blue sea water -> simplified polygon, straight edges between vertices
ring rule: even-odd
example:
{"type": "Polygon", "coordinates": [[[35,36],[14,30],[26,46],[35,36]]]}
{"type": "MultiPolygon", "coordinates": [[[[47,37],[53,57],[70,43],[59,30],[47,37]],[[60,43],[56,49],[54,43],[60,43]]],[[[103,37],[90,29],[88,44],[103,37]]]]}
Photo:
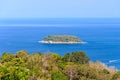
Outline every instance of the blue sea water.
{"type": "Polygon", "coordinates": [[[42,53],[49,52],[53,52],[63,55],[68,52],[77,51],[85,51],[87,55],[91,58],[91,61],[100,61],[108,65],[109,66],[114,66],[118,69],[120,69],[120,25],[118,24],[80,24],[82,25],[63,26],[65,25],[59,26],[20,26],[0,26],[0,54],[1,56],[3,52],[8,52],[15,53],[20,50],[25,50],[31,53],[31,54],[35,52],[44,52],[42,53]],[[77,36],[84,41],[88,43],[84,44],[81,44],[63,45],[48,44],[44,44],[38,43],[38,41],[43,39],[45,36],[49,35],[53,35],[56,34],[64,34],[73,35],[77,36]]]}

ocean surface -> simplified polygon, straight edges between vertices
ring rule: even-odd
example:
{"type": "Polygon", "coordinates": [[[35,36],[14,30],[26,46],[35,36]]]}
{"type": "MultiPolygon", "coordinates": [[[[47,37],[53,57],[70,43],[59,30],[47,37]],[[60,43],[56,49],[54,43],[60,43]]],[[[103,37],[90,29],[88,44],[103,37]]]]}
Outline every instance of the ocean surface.
{"type": "Polygon", "coordinates": [[[67,25],[69,24],[65,25],[61,24],[63,25],[48,25],[30,26],[11,26],[0,26],[0,54],[1,56],[3,52],[8,52],[15,53],[20,50],[25,50],[32,54],[36,52],[44,52],[42,53],[50,52],[59,53],[57,54],[63,55],[68,52],[79,51],[85,51],[87,55],[91,58],[91,61],[100,61],[104,63],[109,66],[114,66],[117,68],[115,69],[120,69],[120,25],[118,24],[87,24],[67,25]],[[73,44],[69,45],[57,44],[42,44],[38,42],[38,41],[42,40],[45,36],[50,35],[56,35],[59,34],[73,35],[77,36],[82,40],[88,43],[84,44],[73,44]]]}

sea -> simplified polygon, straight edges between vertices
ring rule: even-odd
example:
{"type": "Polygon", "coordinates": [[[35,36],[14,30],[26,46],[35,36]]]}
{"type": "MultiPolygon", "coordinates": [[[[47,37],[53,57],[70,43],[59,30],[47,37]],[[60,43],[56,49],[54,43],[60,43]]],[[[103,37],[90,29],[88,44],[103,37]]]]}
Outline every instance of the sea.
{"type": "Polygon", "coordinates": [[[19,19],[21,20],[3,20],[0,24],[0,56],[5,52],[13,53],[14,54],[19,51],[21,50],[25,50],[31,54],[33,54],[37,52],[47,53],[50,52],[57,53],[62,56],[67,53],[70,52],[70,53],[76,51],[84,51],[89,58],[90,56],[91,61],[96,62],[94,61],[99,61],[107,65],[108,66],[113,66],[116,68],[114,69],[120,70],[120,24],[116,23],[117,19],[116,21],[107,19],[105,22],[102,18],[102,20],[89,20],[69,19],[60,19],[58,20],[54,19],[44,20],[46,19],[36,20],[37,19],[31,20],[25,20],[19,19]],[[83,44],[44,44],[38,42],[43,39],[46,35],[47,37],[49,35],[73,35],[78,37],[85,42],[87,43],[83,44]],[[3,24],[4,22],[4,26],[3,24]]]}

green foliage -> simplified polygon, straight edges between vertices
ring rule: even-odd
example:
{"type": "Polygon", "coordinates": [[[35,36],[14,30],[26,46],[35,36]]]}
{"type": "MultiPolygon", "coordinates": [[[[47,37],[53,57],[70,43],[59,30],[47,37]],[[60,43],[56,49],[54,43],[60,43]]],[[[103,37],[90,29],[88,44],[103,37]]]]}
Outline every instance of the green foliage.
{"type": "Polygon", "coordinates": [[[25,65],[24,61],[18,58],[13,58],[15,59],[11,59],[13,60],[9,62],[4,62],[4,64],[0,66],[0,74],[3,74],[1,75],[0,75],[0,79],[3,80],[28,80],[30,70],[29,72],[29,69],[26,68],[25,65]]]}
{"type": "Polygon", "coordinates": [[[72,52],[71,61],[75,63],[85,64],[89,62],[90,59],[88,58],[84,52],[72,52]]]}
{"type": "Polygon", "coordinates": [[[120,71],[119,71],[113,75],[112,80],[118,80],[120,79],[120,75],[120,71]],[[118,78],[119,78],[119,79],[118,79],[118,78]]]}
{"type": "Polygon", "coordinates": [[[98,74],[96,70],[92,68],[91,68],[87,65],[81,65],[79,66],[77,71],[79,75],[77,76],[80,78],[83,76],[89,79],[96,79],[97,80],[98,74]]]}
{"type": "Polygon", "coordinates": [[[111,73],[106,69],[104,69],[103,68],[102,73],[109,74],[111,73]]]}
{"type": "Polygon", "coordinates": [[[51,54],[51,58],[55,61],[53,62],[59,62],[57,61],[61,60],[61,56],[55,53],[51,54]]]}
{"type": "Polygon", "coordinates": [[[72,62],[81,64],[85,64],[89,62],[90,59],[88,58],[84,52],[72,52],[72,54],[68,53],[63,56],[62,60],[66,62],[72,62]]]}
{"type": "Polygon", "coordinates": [[[46,37],[45,36],[44,41],[49,41],[62,42],[67,42],[71,41],[76,42],[82,42],[80,39],[75,36],[67,35],[50,35],[46,37]]]}
{"type": "Polygon", "coordinates": [[[22,51],[19,51],[16,53],[16,57],[23,59],[25,61],[27,61],[28,56],[29,58],[29,53],[24,50],[20,50],[22,51]]]}
{"type": "Polygon", "coordinates": [[[120,72],[119,71],[114,73],[110,71],[106,67],[99,63],[92,63],[94,62],[89,63],[89,59],[84,52],[76,52],[68,53],[63,56],[58,55],[60,54],[53,53],[47,54],[37,53],[30,55],[29,54],[29,53],[23,50],[19,51],[16,54],[6,53],[3,54],[0,59],[0,80],[119,80],[120,76],[120,72]]]}
{"type": "Polygon", "coordinates": [[[62,60],[65,62],[70,62],[71,60],[71,54],[69,53],[67,53],[63,56],[62,60]]]}
{"type": "Polygon", "coordinates": [[[10,61],[14,58],[14,55],[10,53],[5,53],[7,52],[3,53],[1,59],[2,63],[10,61]]]}
{"type": "Polygon", "coordinates": [[[52,80],[68,80],[68,77],[64,75],[64,74],[59,71],[54,71],[50,74],[52,74],[51,79],[52,80]]]}
{"type": "Polygon", "coordinates": [[[29,70],[23,67],[9,66],[10,67],[2,66],[0,68],[0,80],[28,80],[29,74],[29,70]],[[1,74],[2,74],[2,75],[1,76],[1,74]]]}
{"type": "Polygon", "coordinates": [[[97,80],[98,77],[98,72],[94,69],[89,67],[88,65],[77,65],[77,64],[72,64],[70,63],[66,65],[66,68],[65,68],[64,72],[66,75],[69,76],[69,78],[70,80],[79,80],[79,79],[82,80],[83,79],[83,80],[86,79],[86,80],[93,79],[97,80]],[[83,79],[83,78],[85,78],[83,79]]]}

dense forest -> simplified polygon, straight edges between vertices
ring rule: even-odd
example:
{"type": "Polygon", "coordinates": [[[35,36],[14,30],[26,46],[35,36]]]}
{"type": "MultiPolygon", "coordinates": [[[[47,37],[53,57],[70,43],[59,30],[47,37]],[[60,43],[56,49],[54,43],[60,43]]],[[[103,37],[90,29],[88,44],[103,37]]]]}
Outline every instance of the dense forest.
{"type": "Polygon", "coordinates": [[[39,52],[38,53],[30,54],[27,52],[23,50],[16,52],[16,54],[8,53],[7,52],[3,53],[1,57],[0,58],[0,80],[120,80],[120,72],[115,70],[115,69],[108,67],[102,63],[100,62],[91,62],[89,58],[85,53],[86,52],[78,52],[66,53],[65,55],[61,56],[59,54],[53,53],[45,53],[43,54],[39,52]]]}
{"type": "Polygon", "coordinates": [[[69,35],[48,35],[50,36],[46,36],[43,40],[45,41],[49,41],[60,42],[58,41],[63,42],[70,42],[68,41],[77,42],[82,42],[82,40],[80,40],[77,36],[69,35]]]}

